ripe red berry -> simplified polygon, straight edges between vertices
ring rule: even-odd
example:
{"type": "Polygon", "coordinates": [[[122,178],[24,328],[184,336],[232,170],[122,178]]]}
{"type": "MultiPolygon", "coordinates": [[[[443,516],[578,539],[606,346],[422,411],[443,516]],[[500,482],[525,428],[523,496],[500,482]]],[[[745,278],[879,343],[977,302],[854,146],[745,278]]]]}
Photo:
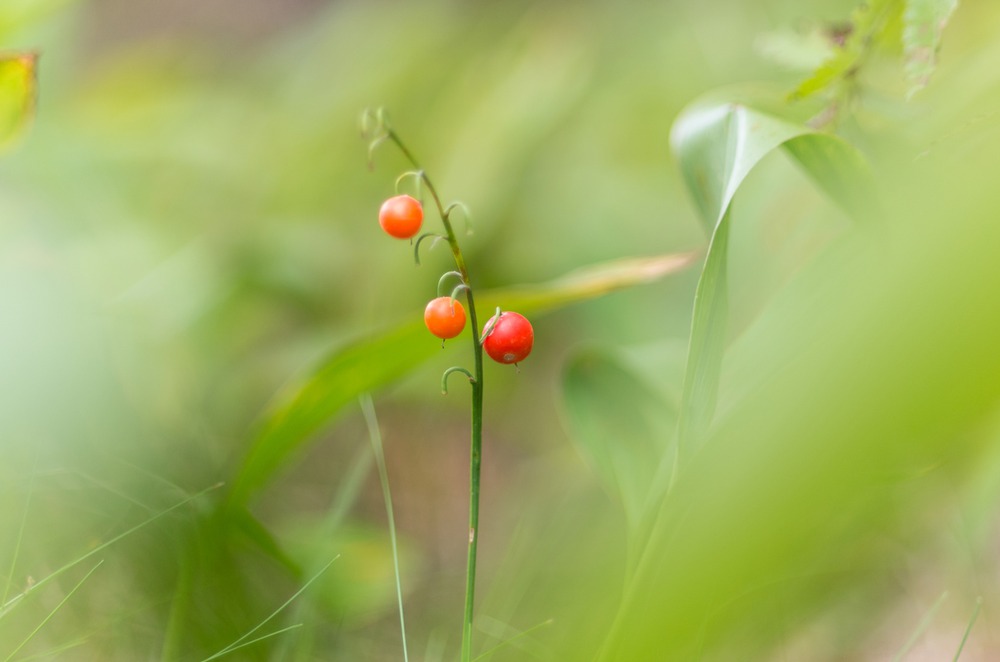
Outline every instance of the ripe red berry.
{"type": "Polygon", "coordinates": [[[484,333],[488,333],[483,341],[483,347],[488,355],[494,360],[500,363],[508,364],[520,362],[531,353],[533,342],[533,330],[531,325],[525,317],[515,312],[502,312],[498,319],[495,314],[484,326],[484,333]]]}
{"type": "Polygon", "coordinates": [[[432,334],[442,339],[449,339],[458,336],[465,327],[466,315],[464,308],[458,300],[446,296],[433,299],[427,305],[424,312],[425,325],[432,334]]]}
{"type": "Polygon", "coordinates": [[[423,215],[422,205],[419,201],[408,195],[403,194],[391,197],[382,204],[379,214],[379,221],[382,228],[386,233],[396,238],[405,239],[411,238],[418,233],[422,225],[423,215]]]}

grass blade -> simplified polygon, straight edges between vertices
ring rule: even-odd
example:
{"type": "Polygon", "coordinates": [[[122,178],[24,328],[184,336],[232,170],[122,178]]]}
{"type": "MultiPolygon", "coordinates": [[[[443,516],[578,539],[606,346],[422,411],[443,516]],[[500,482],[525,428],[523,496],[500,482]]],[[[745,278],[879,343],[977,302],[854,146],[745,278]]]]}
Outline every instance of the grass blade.
{"type": "Polygon", "coordinates": [[[75,560],[68,563],[56,570],[37,582],[29,589],[3,603],[0,607],[0,618],[8,612],[30,592],[38,589],[66,571],[99,553],[114,544],[151,523],[212,491],[221,487],[223,483],[218,483],[184,499],[146,519],[98,546],[75,560]]]}
{"type": "Polygon", "coordinates": [[[205,662],[225,656],[238,650],[252,645],[287,632],[293,630],[300,628],[304,624],[294,624],[244,642],[237,645],[232,645],[208,658],[206,658],[205,662]]]}
{"type": "Polygon", "coordinates": [[[248,642],[246,639],[276,617],[296,599],[313,583],[339,558],[339,554],[327,563],[290,597],[269,615],[254,627],[236,640],[216,653],[203,660],[205,662],[219,658],[245,645],[262,640],[288,630],[289,628],[277,631],[263,637],[248,642]]]}
{"type": "Polygon", "coordinates": [[[47,624],[62,607],[103,563],[103,559],[95,565],[63,598],[22,642],[5,658],[4,662],[8,662],[47,624]]]}
{"type": "Polygon", "coordinates": [[[544,627],[550,626],[556,621],[553,619],[549,619],[502,641],[473,659],[473,662],[480,662],[490,657],[495,653],[505,647],[513,644],[519,640],[528,636],[544,627]]]}
{"type": "Polygon", "coordinates": [[[34,660],[39,660],[53,657],[60,654],[83,645],[91,638],[88,636],[84,636],[68,642],[46,651],[26,657],[18,658],[17,662],[30,662],[34,660]]]}
{"type": "Polygon", "coordinates": [[[407,642],[401,584],[397,538],[392,501],[380,430],[373,403],[370,394],[363,394],[360,399],[361,407],[368,431],[379,475],[387,517],[391,543],[402,644],[404,662],[408,662],[407,642]]]}
{"type": "Polygon", "coordinates": [[[934,618],[948,595],[948,592],[943,592],[937,599],[921,620],[917,627],[902,648],[896,654],[893,658],[893,662],[900,662],[926,631],[932,623],[934,618]]]}
{"type": "Polygon", "coordinates": [[[976,605],[971,616],[953,660],[953,662],[958,662],[959,659],[973,627],[981,610],[983,601],[982,597],[978,597],[976,601],[976,605]]]}
{"type": "MultiPolygon", "coordinates": [[[[0,605],[5,605],[7,602],[15,573],[19,555],[22,543],[32,496],[37,467],[37,449],[36,451],[35,462],[30,476],[21,519],[19,526],[7,579],[2,597],[0,600],[0,605]]],[[[0,608],[0,617],[5,613],[1,606],[0,608]]]]}

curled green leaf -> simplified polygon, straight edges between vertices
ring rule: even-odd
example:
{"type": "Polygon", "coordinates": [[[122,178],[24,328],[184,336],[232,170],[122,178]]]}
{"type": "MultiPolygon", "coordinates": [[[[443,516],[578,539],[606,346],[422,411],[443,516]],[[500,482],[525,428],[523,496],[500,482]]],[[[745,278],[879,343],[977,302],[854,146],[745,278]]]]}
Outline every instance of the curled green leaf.
{"type": "Polygon", "coordinates": [[[839,138],[758,110],[746,104],[707,99],[693,104],[675,122],[671,136],[671,143],[709,239],[708,251],[695,296],[690,343],[679,424],[678,451],[682,456],[704,434],[714,414],[728,317],[727,259],[730,210],[733,198],[747,176],[765,156],[782,147],[834,201],[857,218],[866,218],[874,199],[874,188],[866,161],[854,147],[839,138]]]}

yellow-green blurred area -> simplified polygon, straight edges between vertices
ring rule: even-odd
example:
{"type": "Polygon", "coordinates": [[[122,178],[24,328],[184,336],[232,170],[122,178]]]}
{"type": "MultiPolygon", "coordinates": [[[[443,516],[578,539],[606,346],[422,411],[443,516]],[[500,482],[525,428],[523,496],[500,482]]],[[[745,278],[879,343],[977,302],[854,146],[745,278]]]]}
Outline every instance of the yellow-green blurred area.
{"type": "MultiPolygon", "coordinates": [[[[686,105],[706,92],[754,82],[792,119],[824,112],[821,97],[787,105],[784,97],[823,60],[856,4],[850,0],[599,2],[379,2],[307,0],[1,0],[0,49],[39,54],[36,110],[0,152],[0,660],[205,660],[389,660],[403,660],[389,527],[357,392],[372,387],[393,493],[409,660],[458,660],[468,533],[469,392],[459,377],[440,395],[441,371],[473,362],[466,338],[445,343],[415,329],[442,273],[454,267],[444,244],[421,252],[380,232],[377,211],[408,164],[388,143],[375,150],[372,169],[357,121],[364,107],[383,107],[447,201],[462,200],[472,212],[470,235],[456,222],[475,288],[534,302],[535,349],[519,367],[486,365],[482,503],[474,649],[481,660],[922,660],[998,658],[1000,467],[1000,189],[996,186],[1000,133],[1000,4],[967,2],[955,10],[927,87],[911,96],[900,52],[878,49],[866,59],[835,128],[870,160],[880,205],[859,224],[779,151],[752,170],[733,201],[728,268],[730,312],[714,423],[673,479],[671,466],[695,290],[708,240],[670,148],[670,127],[686,105]],[[632,258],[698,252],[692,265],[597,298],[597,286],[571,297],[566,274],[611,262],[642,282],[632,258]],[[245,459],[265,441],[281,451],[245,459]]],[[[0,69],[0,119],[16,113],[18,76],[0,69]]]]}

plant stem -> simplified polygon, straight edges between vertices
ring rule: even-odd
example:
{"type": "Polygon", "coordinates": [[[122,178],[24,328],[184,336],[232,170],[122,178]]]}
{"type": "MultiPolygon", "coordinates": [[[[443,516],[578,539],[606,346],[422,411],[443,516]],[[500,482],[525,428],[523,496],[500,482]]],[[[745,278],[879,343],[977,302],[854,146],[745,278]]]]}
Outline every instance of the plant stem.
{"type": "Polygon", "coordinates": [[[386,127],[386,138],[394,143],[418,172],[433,199],[446,231],[446,237],[464,285],[469,314],[474,355],[474,378],[471,382],[472,410],[470,469],[469,525],[466,582],[461,661],[468,662],[472,661],[472,627],[474,608],[478,539],[481,462],[482,456],[483,378],[483,351],[478,332],[479,328],[470,277],[455,232],[435,187],[414,156],[391,128],[386,127]]]}
{"type": "Polygon", "coordinates": [[[477,324],[472,299],[472,293],[469,289],[468,297],[472,323],[472,334],[476,348],[475,357],[475,372],[477,376],[472,385],[472,440],[471,447],[470,480],[469,540],[468,547],[465,608],[462,653],[462,662],[470,662],[472,653],[471,647],[478,537],[482,435],[483,388],[482,380],[483,366],[482,350],[478,339],[477,324]]]}

